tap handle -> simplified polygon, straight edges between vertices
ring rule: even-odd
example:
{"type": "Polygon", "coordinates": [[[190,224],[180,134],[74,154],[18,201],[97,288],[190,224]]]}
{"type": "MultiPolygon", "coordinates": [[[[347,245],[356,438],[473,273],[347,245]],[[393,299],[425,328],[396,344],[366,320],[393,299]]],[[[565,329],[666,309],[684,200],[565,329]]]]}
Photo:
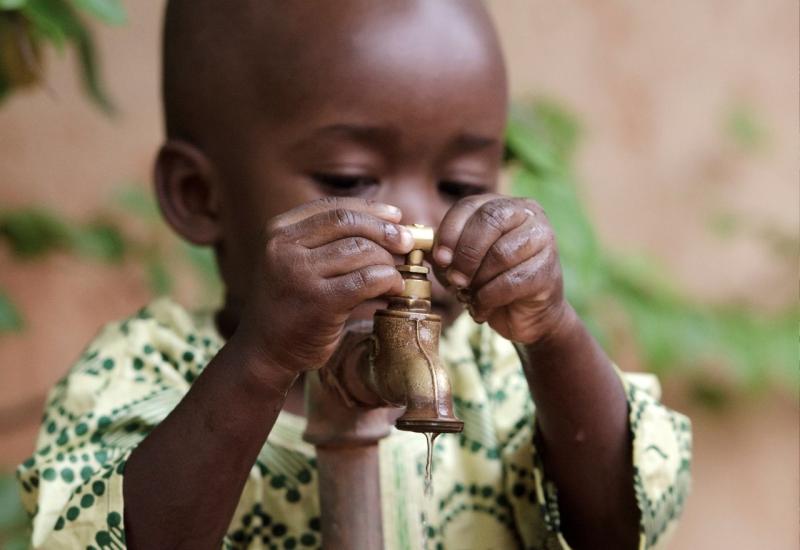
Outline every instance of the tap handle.
{"type": "Polygon", "coordinates": [[[404,226],[411,232],[414,239],[414,250],[420,250],[424,252],[430,252],[432,249],[435,236],[434,228],[418,224],[413,224],[404,226]]]}
{"type": "Polygon", "coordinates": [[[411,232],[414,239],[414,247],[410,253],[406,256],[406,265],[415,266],[421,266],[423,261],[424,252],[431,252],[435,236],[434,228],[418,224],[414,224],[404,226],[411,232]]]}

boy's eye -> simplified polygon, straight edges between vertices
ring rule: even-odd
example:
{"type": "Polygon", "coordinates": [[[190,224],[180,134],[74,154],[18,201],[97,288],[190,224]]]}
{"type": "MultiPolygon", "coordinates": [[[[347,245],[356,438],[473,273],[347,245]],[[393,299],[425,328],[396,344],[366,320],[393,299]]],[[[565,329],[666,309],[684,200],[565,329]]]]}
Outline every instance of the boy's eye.
{"type": "Polygon", "coordinates": [[[311,176],[316,182],[328,191],[338,195],[355,195],[361,193],[367,188],[379,184],[378,179],[370,176],[335,174],[316,173],[311,176]]]}
{"type": "Polygon", "coordinates": [[[463,182],[445,180],[439,183],[439,192],[455,199],[460,199],[468,196],[486,193],[489,191],[488,187],[483,185],[463,182]]]}

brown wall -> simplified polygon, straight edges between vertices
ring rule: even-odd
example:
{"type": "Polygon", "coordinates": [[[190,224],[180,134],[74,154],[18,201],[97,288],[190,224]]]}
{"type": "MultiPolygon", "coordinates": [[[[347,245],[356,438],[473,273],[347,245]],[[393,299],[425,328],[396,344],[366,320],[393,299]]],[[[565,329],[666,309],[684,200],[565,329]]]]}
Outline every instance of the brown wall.
{"type": "MultiPolygon", "coordinates": [[[[789,0],[747,1],[699,0],[681,2],[492,0],[491,5],[506,47],[515,96],[544,95],[560,100],[579,115],[586,136],[577,161],[590,211],[605,240],[614,250],[646,252],[657,257],[694,296],[707,301],[734,300],[775,307],[796,300],[796,271],[777,262],[760,240],[746,237],[726,242],[707,230],[712,217],[733,212],[751,223],[793,236],[798,234],[798,32],[798,3],[789,0]],[[753,110],[767,138],[755,151],[739,150],[723,130],[726,117],[737,104],[753,110]]],[[[160,136],[157,90],[158,23],[162,0],[127,1],[131,24],[121,29],[100,29],[98,34],[109,86],[122,111],[117,119],[104,118],[81,98],[71,59],[48,58],[48,90],[15,97],[0,109],[0,206],[42,203],[78,217],[92,212],[123,181],[149,182],[150,164],[160,136]]],[[[695,488],[674,548],[796,548],[798,537],[798,434],[796,402],[779,398],[743,403],[725,414],[714,415],[685,403],[676,390],[667,399],[694,417],[696,441],[695,488]]],[[[0,464],[12,465],[30,451],[43,393],[68,366],[103,321],[123,316],[148,299],[144,276],[134,265],[121,269],[88,264],[67,256],[30,264],[13,262],[0,250],[0,287],[9,291],[29,319],[25,335],[0,337],[0,464]]]]}

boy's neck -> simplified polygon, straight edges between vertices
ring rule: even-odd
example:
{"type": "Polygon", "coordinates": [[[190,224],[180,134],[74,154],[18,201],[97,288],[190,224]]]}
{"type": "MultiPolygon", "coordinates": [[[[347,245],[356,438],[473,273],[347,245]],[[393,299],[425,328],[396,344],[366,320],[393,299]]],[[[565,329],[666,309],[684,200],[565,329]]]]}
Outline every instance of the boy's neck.
{"type": "Polygon", "coordinates": [[[301,374],[296,381],[288,393],[282,409],[283,410],[302,417],[305,417],[305,375],[301,374]]]}
{"type": "MultiPolygon", "coordinates": [[[[239,317],[237,309],[232,307],[230,301],[226,299],[225,305],[214,314],[214,322],[218,332],[223,339],[227,341],[232,336],[235,331],[239,321],[239,317]]],[[[305,417],[305,409],[304,384],[305,376],[301,374],[288,393],[282,409],[290,413],[303,417],[305,417]]]]}

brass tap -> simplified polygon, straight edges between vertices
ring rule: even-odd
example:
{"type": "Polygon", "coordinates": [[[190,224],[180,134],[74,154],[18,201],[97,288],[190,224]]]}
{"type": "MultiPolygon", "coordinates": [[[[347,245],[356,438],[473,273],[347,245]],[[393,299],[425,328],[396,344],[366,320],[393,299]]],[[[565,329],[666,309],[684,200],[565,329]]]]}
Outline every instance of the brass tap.
{"type": "Polygon", "coordinates": [[[463,431],[463,422],[454,415],[449,377],[439,358],[439,340],[441,332],[441,317],[431,312],[431,283],[428,277],[429,269],[423,265],[424,253],[432,250],[434,239],[434,229],[419,225],[406,226],[414,237],[414,249],[405,257],[405,262],[397,267],[405,282],[401,295],[389,297],[388,307],[375,313],[366,384],[387,403],[399,407],[406,406],[406,411],[396,422],[397,428],[408,431],[440,433],[463,431]]]}

